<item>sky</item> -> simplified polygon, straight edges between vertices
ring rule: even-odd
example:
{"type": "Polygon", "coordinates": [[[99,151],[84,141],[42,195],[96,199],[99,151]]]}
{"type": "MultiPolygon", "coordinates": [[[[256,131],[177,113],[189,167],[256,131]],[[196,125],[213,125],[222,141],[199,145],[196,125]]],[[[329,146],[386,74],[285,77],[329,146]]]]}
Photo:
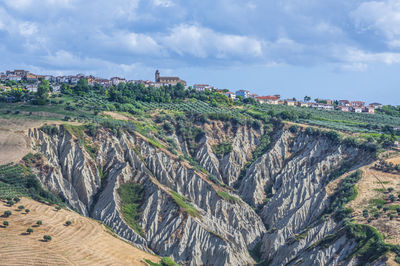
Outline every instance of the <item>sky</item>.
{"type": "Polygon", "coordinates": [[[295,97],[300,99],[307,95],[313,98],[325,98],[359,100],[400,105],[400,0],[363,1],[359,0],[146,0],[0,0],[0,71],[11,69],[27,69],[34,73],[59,75],[83,73],[104,77],[120,76],[129,79],[154,79],[154,70],[159,69],[162,75],[179,76],[190,84],[206,83],[221,89],[247,89],[260,95],[281,94],[283,98],[295,97]]]}

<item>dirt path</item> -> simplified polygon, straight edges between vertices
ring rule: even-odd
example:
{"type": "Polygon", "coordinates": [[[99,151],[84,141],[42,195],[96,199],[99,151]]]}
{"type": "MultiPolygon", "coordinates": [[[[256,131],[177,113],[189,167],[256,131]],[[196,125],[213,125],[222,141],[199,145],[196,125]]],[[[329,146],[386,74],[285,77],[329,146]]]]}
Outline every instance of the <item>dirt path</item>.
{"type": "Polygon", "coordinates": [[[1,226],[6,219],[10,224],[7,228],[0,228],[0,265],[113,265],[145,265],[142,259],[148,259],[154,262],[158,262],[159,258],[136,248],[129,244],[115,237],[102,225],[98,222],[89,218],[81,216],[74,212],[66,210],[56,211],[54,207],[39,203],[29,199],[23,199],[17,205],[23,205],[31,210],[29,214],[25,214],[21,211],[17,211],[17,207],[7,207],[2,201],[0,205],[0,214],[7,210],[11,210],[13,214],[9,218],[0,217],[1,226]],[[49,242],[42,242],[43,235],[50,235],[53,239],[49,242]],[[30,235],[24,235],[28,227],[33,228],[34,232],[30,235]],[[37,220],[42,220],[43,225],[39,227],[33,227],[37,220]],[[69,226],[64,225],[67,220],[73,223],[69,226]]]}

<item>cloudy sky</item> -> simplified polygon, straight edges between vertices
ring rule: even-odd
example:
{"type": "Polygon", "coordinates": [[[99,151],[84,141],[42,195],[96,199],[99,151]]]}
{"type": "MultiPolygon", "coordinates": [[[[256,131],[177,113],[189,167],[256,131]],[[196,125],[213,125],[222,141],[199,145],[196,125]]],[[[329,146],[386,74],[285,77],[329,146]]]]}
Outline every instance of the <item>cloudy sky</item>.
{"type": "Polygon", "coordinates": [[[0,0],[0,71],[17,68],[24,68],[37,73],[68,74],[84,73],[107,77],[118,75],[131,79],[153,79],[155,69],[160,69],[162,75],[178,75],[190,83],[209,83],[219,88],[238,89],[245,88],[262,95],[279,93],[283,96],[301,98],[305,96],[357,99],[400,105],[400,0],[363,1],[359,0],[156,0],[0,0]]]}

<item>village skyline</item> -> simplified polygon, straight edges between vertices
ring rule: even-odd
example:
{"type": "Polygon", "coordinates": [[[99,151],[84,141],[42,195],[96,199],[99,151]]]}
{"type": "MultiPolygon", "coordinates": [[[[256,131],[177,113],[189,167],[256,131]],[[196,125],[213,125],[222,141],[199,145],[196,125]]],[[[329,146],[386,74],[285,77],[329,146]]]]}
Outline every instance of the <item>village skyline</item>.
{"type": "MultiPolygon", "coordinates": [[[[268,95],[260,95],[247,89],[240,89],[233,92],[227,89],[220,89],[205,83],[189,85],[186,81],[176,76],[161,76],[160,71],[156,70],[154,76],[154,81],[138,79],[134,80],[127,80],[126,78],[115,76],[108,79],[91,75],[86,75],[81,73],[74,75],[59,76],[35,74],[27,70],[7,70],[4,72],[0,72],[0,81],[6,84],[10,89],[13,85],[20,86],[32,92],[36,92],[39,84],[42,79],[49,81],[55,93],[60,90],[62,84],[75,85],[82,79],[86,79],[89,86],[99,85],[105,87],[117,86],[121,83],[129,83],[142,84],[146,87],[158,87],[171,85],[175,86],[179,83],[187,89],[193,89],[199,92],[207,90],[213,90],[222,94],[234,101],[248,99],[253,99],[262,104],[284,105],[302,107],[309,107],[324,110],[339,110],[345,112],[365,113],[374,114],[376,109],[382,108],[383,104],[376,102],[368,103],[358,100],[336,99],[323,98],[319,97],[315,98],[307,95],[302,98],[297,99],[296,97],[282,98],[280,94],[268,95]]],[[[7,90],[7,87],[2,88],[7,90]]]]}

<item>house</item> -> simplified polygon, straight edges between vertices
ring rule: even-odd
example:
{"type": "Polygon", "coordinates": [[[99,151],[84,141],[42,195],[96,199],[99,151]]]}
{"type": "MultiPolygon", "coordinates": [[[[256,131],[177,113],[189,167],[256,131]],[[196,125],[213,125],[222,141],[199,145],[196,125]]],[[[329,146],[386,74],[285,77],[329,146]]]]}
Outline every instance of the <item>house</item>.
{"type": "Polygon", "coordinates": [[[298,103],[297,101],[297,106],[300,107],[309,107],[309,104],[308,103],[303,101],[299,101],[298,103]]]}
{"type": "Polygon", "coordinates": [[[380,109],[384,106],[382,104],[378,103],[372,103],[368,105],[376,109],[380,109]]]}
{"type": "Polygon", "coordinates": [[[121,83],[126,83],[126,79],[125,78],[113,77],[110,79],[112,85],[115,86],[117,86],[121,83]]]}
{"type": "Polygon", "coordinates": [[[236,100],[236,96],[235,93],[229,91],[222,94],[224,94],[224,95],[231,99],[235,101],[236,100]]]}
{"type": "Polygon", "coordinates": [[[338,106],[349,107],[350,106],[350,102],[347,100],[339,100],[338,102],[338,106]]]}
{"type": "Polygon", "coordinates": [[[39,81],[37,75],[30,73],[28,73],[25,78],[28,82],[37,82],[39,81]]]}
{"type": "Polygon", "coordinates": [[[57,77],[56,78],[56,82],[59,83],[69,83],[69,78],[65,76],[59,76],[57,77]]]}
{"type": "Polygon", "coordinates": [[[0,79],[1,81],[5,81],[6,79],[6,74],[4,72],[0,72],[0,79]]]}
{"type": "Polygon", "coordinates": [[[256,98],[260,103],[271,104],[278,104],[279,102],[279,98],[275,96],[258,96],[260,97],[256,97],[256,98]]]}
{"type": "Polygon", "coordinates": [[[400,148],[400,142],[396,141],[395,141],[393,145],[395,148],[400,148]]]}
{"type": "Polygon", "coordinates": [[[329,111],[334,110],[334,106],[332,105],[320,103],[313,103],[312,102],[311,107],[316,108],[322,110],[327,110],[329,111]]]}
{"type": "Polygon", "coordinates": [[[29,90],[31,92],[37,92],[38,86],[35,84],[29,84],[25,86],[25,89],[29,90]]]}
{"type": "Polygon", "coordinates": [[[254,98],[255,100],[258,96],[259,98],[259,95],[252,93],[254,94],[249,94],[248,98],[249,97],[250,98],[254,98]]]}
{"type": "Polygon", "coordinates": [[[57,79],[53,76],[51,75],[46,75],[45,74],[44,79],[49,81],[50,82],[55,82],[56,80],[57,79]]]}
{"type": "Polygon", "coordinates": [[[202,91],[209,90],[213,89],[213,87],[207,84],[194,84],[193,87],[196,91],[200,92],[202,91]]]}
{"type": "Polygon", "coordinates": [[[338,106],[338,108],[337,109],[344,112],[350,112],[350,107],[348,106],[338,106]]]}
{"type": "Polygon", "coordinates": [[[288,106],[295,106],[296,105],[296,101],[289,99],[285,100],[284,99],[284,104],[288,106]]]}
{"type": "Polygon", "coordinates": [[[7,75],[7,79],[11,81],[19,81],[23,78],[17,75],[14,75],[10,74],[12,75],[7,75]]]}
{"type": "Polygon", "coordinates": [[[358,113],[362,113],[363,109],[362,107],[354,107],[352,108],[353,112],[358,113]]]}
{"type": "Polygon", "coordinates": [[[361,108],[365,106],[365,102],[359,101],[353,101],[349,104],[351,104],[351,106],[356,108],[357,107],[361,108]]]}
{"type": "Polygon", "coordinates": [[[240,96],[241,97],[244,99],[249,97],[250,93],[248,90],[239,90],[237,91],[236,92],[236,97],[240,96]]]}
{"type": "Polygon", "coordinates": [[[11,71],[7,70],[6,73],[7,77],[12,76],[17,76],[21,78],[21,79],[26,77],[26,76],[29,72],[30,71],[21,70],[17,70],[11,71]]]}
{"type": "Polygon", "coordinates": [[[368,107],[364,107],[363,112],[370,113],[370,114],[374,114],[375,112],[375,108],[370,106],[366,106],[368,107]]]}
{"type": "Polygon", "coordinates": [[[111,82],[110,81],[106,79],[96,78],[96,83],[102,86],[110,86],[111,84],[111,82]]]}
{"type": "Polygon", "coordinates": [[[179,83],[180,83],[186,87],[187,84],[186,81],[182,80],[178,77],[164,77],[160,76],[160,74],[159,70],[156,70],[155,75],[155,83],[158,83],[162,85],[176,85],[179,83]]]}
{"type": "Polygon", "coordinates": [[[77,84],[80,79],[80,77],[76,76],[70,76],[68,77],[69,79],[69,83],[75,85],[73,84],[77,84]]]}
{"type": "Polygon", "coordinates": [[[61,86],[60,85],[51,86],[53,87],[53,92],[60,92],[61,90],[61,86]]]}
{"type": "Polygon", "coordinates": [[[324,104],[333,105],[333,100],[329,99],[317,99],[319,98],[315,99],[316,104],[317,103],[324,104]]]}
{"type": "Polygon", "coordinates": [[[96,78],[93,76],[89,76],[87,77],[88,85],[92,86],[96,84],[96,78]]]}

